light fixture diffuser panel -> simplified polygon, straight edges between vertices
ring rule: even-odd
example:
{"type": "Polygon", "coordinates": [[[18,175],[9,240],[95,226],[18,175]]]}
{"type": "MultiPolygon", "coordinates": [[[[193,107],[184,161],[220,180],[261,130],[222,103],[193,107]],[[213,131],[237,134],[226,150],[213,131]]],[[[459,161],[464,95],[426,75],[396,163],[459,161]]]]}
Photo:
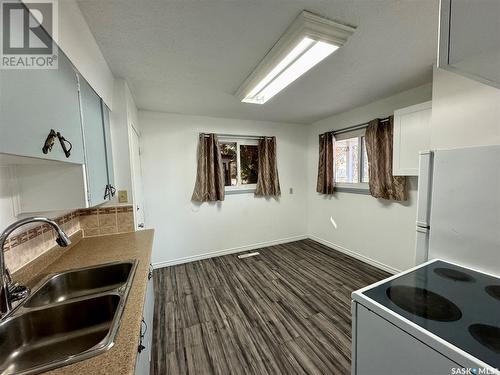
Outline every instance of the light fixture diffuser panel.
{"type": "Polygon", "coordinates": [[[303,10],[274,46],[240,87],[236,94],[243,102],[255,104],[263,104],[289,85],[336,50],[346,42],[348,37],[354,32],[355,28],[335,22],[303,10]]]}

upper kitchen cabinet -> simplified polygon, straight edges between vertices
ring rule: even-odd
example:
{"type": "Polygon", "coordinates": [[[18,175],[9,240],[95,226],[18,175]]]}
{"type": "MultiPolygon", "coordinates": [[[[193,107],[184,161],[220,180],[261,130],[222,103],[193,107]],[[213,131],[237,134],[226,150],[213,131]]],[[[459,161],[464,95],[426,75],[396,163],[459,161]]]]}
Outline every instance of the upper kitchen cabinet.
{"type": "Polygon", "coordinates": [[[430,130],[432,107],[431,101],[396,110],[394,114],[393,155],[393,175],[398,176],[418,176],[419,168],[419,152],[428,150],[430,146],[430,130]]]}
{"type": "Polygon", "coordinates": [[[105,149],[107,164],[107,171],[108,177],[109,191],[108,191],[111,199],[114,194],[114,171],[113,164],[112,147],[111,140],[110,117],[110,110],[101,98],[101,104],[102,116],[104,131],[105,145],[105,149]]]}
{"type": "Polygon", "coordinates": [[[111,155],[111,147],[109,129],[109,110],[84,79],[80,77],[81,83],[81,104],[83,128],[85,135],[84,164],[65,163],[40,159],[13,157],[10,166],[10,173],[17,192],[14,202],[14,210],[16,215],[57,210],[64,210],[93,207],[105,202],[113,197],[113,169],[111,155]]]}
{"type": "MultiPolygon", "coordinates": [[[[10,166],[12,178],[18,193],[14,201],[14,210],[16,215],[57,210],[62,210],[92,207],[103,203],[112,198],[114,190],[113,183],[113,170],[111,152],[109,110],[83,77],[79,76],[81,111],[81,121],[80,132],[83,132],[84,155],[82,164],[64,163],[40,159],[20,158],[14,158],[10,166]]],[[[75,89],[78,95],[78,84],[75,89]]]]}
{"type": "Polygon", "coordinates": [[[467,0],[441,0],[439,47],[438,66],[490,85],[500,89],[500,1],[496,0],[473,1],[467,0]]]}
{"type": "Polygon", "coordinates": [[[85,166],[87,182],[87,194],[89,202],[89,206],[94,206],[103,203],[111,198],[110,191],[110,172],[111,160],[108,160],[107,148],[111,156],[110,142],[105,141],[109,138],[109,110],[101,103],[101,99],[83,77],[79,76],[80,86],[81,110],[85,156],[85,166]]]}
{"type": "Polygon", "coordinates": [[[84,156],[79,104],[77,75],[70,61],[60,49],[58,55],[58,69],[6,70],[0,70],[0,126],[1,130],[0,145],[0,153],[76,163],[83,164],[84,156]],[[67,141],[63,142],[70,155],[65,153],[58,138],[54,137],[54,144],[51,151],[44,153],[42,149],[47,138],[52,129],[67,141]]]}

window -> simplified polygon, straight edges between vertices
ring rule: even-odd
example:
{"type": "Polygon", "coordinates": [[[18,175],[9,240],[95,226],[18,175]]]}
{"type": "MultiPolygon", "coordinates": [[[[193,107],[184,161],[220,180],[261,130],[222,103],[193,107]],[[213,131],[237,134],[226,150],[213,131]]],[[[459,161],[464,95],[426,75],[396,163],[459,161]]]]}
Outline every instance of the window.
{"type": "Polygon", "coordinates": [[[257,139],[232,139],[220,137],[219,142],[221,150],[222,159],[226,192],[237,191],[253,191],[256,187],[258,175],[258,143],[257,139]]]}
{"type": "Polygon", "coordinates": [[[354,189],[362,191],[368,190],[369,175],[368,172],[368,163],[364,135],[365,129],[348,132],[335,135],[336,139],[334,146],[334,163],[335,185],[338,190],[349,189],[354,189]]]}

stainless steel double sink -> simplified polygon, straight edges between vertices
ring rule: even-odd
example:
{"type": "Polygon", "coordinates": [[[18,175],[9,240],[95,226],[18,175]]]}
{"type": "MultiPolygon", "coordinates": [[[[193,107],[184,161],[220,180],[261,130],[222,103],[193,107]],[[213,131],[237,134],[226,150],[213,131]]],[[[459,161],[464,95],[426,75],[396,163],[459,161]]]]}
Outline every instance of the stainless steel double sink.
{"type": "Polygon", "coordinates": [[[52,275],[45,279],[26,300],[14,309],[11,314],[0,322],[0,374],[34,374],[79,361],[99,354],[112,347],[119,327],[121,317],[137,266],[137,260],[131,260],[66,271],[52,275]]]}

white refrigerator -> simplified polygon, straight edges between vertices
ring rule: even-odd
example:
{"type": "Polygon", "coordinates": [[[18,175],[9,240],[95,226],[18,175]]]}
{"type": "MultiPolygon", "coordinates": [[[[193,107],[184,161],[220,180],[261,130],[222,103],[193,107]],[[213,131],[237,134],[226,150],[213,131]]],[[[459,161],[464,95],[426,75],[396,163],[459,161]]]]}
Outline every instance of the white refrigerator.
{"type": "Polygon", "coordinates": [[[420,167],[418,183],[417,220],[415,263],[420,264],[428,260],[438,258],[496,275],[500,275],[500,146],[486,146],[455,149],[420,152],[420,167]]]}

